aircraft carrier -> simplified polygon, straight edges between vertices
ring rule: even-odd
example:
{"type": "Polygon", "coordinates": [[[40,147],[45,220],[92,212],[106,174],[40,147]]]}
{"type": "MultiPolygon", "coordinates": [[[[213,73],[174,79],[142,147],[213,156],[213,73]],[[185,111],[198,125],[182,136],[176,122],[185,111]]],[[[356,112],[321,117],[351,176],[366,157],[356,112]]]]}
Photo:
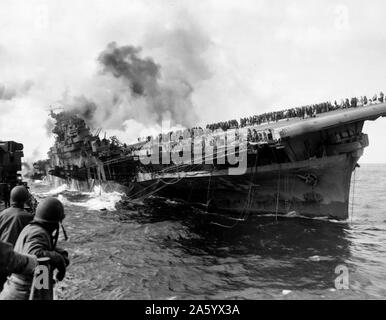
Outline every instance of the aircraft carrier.
{"type": "Polygon", "coordinates": [[[130,199],[137,200],[152,196],[158,196],[183,200],[190,204],[204,206],[207,210],[242,218],[250,214],[294,214],[313,217],[325,217],[341,220],[348,219],[351,178],[365,147],[369,144],[368,137],[362,130],[365,121],[371,121],[386,115],[386,102],[329,110],[304,117],[285,117],[278,120],[232,127],[227,130],[189,129],[174,132],[162,133],[156,137],[149,137],[134,144],[124,144],[115,137],[99,138],[100,130],[94,133],[78,115],[65,111],[50,114],[55,121],[54,134],[57,140],[48,153],[49,173],[81,189],[92,189],[97,183],[105,187],[120,186],[130,199]]]}

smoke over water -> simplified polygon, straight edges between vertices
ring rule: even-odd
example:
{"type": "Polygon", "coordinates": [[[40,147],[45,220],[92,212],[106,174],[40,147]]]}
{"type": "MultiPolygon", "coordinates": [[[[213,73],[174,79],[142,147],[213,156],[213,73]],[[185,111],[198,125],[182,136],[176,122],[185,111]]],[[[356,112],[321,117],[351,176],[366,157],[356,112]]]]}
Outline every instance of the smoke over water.
{"type": "Polygon", "coordinates": [[[157,123],[161,123],[162,120],[170,120],[175,124],[180,124],[186,126],[192,125],[196,119],[191,98],[193,87],[186,79],[177,78],[171,79],[163,79],[160,65],[154,62],[152,58],[141,58],[141,48],[130,46],[118,46],[115,42],[111,42],[107,47],[99,56],[98,60],[102,68],[102,73],[106,75],[111,75],[118,79],[123,85],[127,87],[130,97],[126,96],[115,96],[115,104],[121,103],[122,99],[130,99],[134,108],[143,108],[146,113],[152,115],[157,123]]]}
{"type": "MultiPolygon", "coordinates": [[[[147,46],[156,51],[164,51],[165,55],[175,60],[174,66],[170,61],[162,59],[166,66],[165,69],[151,57],[143,57],[142,48],[129,45],[120,46],[115,42],[111,42],[97,56],[99,72],[81,88],[71,95],[67,89],[59,102],[65,111],[78,116],[85,120],[90,128],[101,128],[112,131],[127,142],[133,141],[144,132],[134,132],[142,129],[148,134],[156,134],[161,129],[160,125],[165,121],[175,128],[180,126],[187,127],[195,126],[199,120],[192,99],[195,84],[210,77],[210,73],[198,54],[194,55],[175,48],[175,42],[170,40],[176,37],[180,38],[181,32],[174,34],[162,34],[171,47],[160,48],[159,42],[147,39],[147,46]]],[[[188,42],[191,37],[193,42],[198,42],[190,35],[198,33],[195,29],[183,31],[188,42]]],[[[48,136],[50,136],[54,125],[53,120],[47,120],[45,126],[48,136]]]]}
{"type": "Polygon", "coordinates": [[[127,46],[117,47],[117,43],[113,42],[108,45],[106,50],[101,53],[98,59],[100,63],[104,66],[104,72],[111,72],[115,77],[119,78],[121,77],[127,80],[133,94],[138,96],[153,95],[158,86],[157,82],[160,75],[159,71],[160,66],[154,63],[154,61],[150,58],[141,59],[138,55],[141,51],[141,48],[136,48],[132,46],[127,46]]]}
{"type": "MultiPolygon", "coordinates": [[[[46,56],[44,68],[35,63],[25,75],[12,77],[15,66],[0,81],[0,109],[4,115],[6,111],[10,119],[23,119],[10,130],[3,129],[2,138],[14,139],[25,143],[25,159],[31,164],[37,160],[45,158],[47,152],[54,142],[53,130],[56,122],[49,115],[51,110],[57,113],[64,111],[82,118],[92,131],[101,128],[107,137],[116,136],[121,142],[134,143],[140,137],[157,134],[163,130],[173,130],[199,125],[203,122],[205,106],[199,99],[206,95],[205,86],[212,75],[209,65],[213,68],[213,52],[209,52],[212,44],[206,32],[190,18],[185,16],[177,19],[172,19],[166,24],[150,23],[143,34],[137,37],[112,34],[101,40],[72,54],[74,58],[71,62],[73,66],[65,59],[58,63],[46,56]],[[27,137],[21,133],[27,126],[30,133],[27,137]],[[126,38],[133,39],[133,42],[125,42],[126,38]],[[37,155],[33,152],[37,147],[39,151],[37,155]],[[25,81],[26,78],[34,81],[25,81]]],[[[0,121],[4,128],[8,121],[3,117],[0,121]]],[[[12,58],[11,51],[5,57],[12,58]]],[[[205,123],[209,121],[205,115],[205,123]]],[[[59,51],[55,56],[61,56],[59,51]]]]}
{"type": "MultiPolygon", "coordinates": [[[[205,31],[189,17],[185,16],[163,27],[150,27],[148,32],[144,34],[142,39],[136,39],[136,44],[119,43],[114,41],[100,45],[86,55],[91,61],[87,76],[81,78],[77,81],[66,84],[61,96],[58,100],[55,96],[51,103],[69,113],[82,118],[91,129],[102,128],[108,136],[116,136],[122,141],[128,143],[136,142],[137,138],[156,134],[163,130],[174,130],[183,127],[193,127],[203,122],[201,103],[194,103],[202,90],[202,83],[212,78],[212,72],[208,66],[213,65],[210,51],[212,43],[205,31]]],[[[47,119],[43,125],[48,137],[53,138],[52,131],[55,124],[52,119],[47,119]]]]}
{"type": "Polygon", "coordinates": [[[79,116],[87,122],[91,122],[94,117],[95,113],[97,109],[97,105],[92,101],[88,99],[85,96],[81,95],[83,96],[74,97],[70,106],[69,111],[79,116]]]}
{"type": "MultiPolygon", "coordinates": [[[[198,118],[192,100],[192,95],[194,91],[193,85],[189,80],[189,70],[170,72],[171,65],[167,63],[167,70],[163,70],[161,66],[149,57],[142,57],[142,48],[129,45],[120,46],[115,42],[111,42],[99,54],[97,59],[99,71],[92,79],[75,94],[71,94],[67,89],[59,102],[65,111],[78,116],[84,120],[90,128],[102,127],[103,129],[124,132],[134,140],[141,134],[133,135],[133,128],[148,128],[152,135],[160,130],[161,122],[166,121],[173,126],[191,127],[197,124],[198,118]],[[131,127],[131,132],[126,131],[131,127]]],[[[47,135],[50,137],[54,124],[50,118],[45,125],[47,135]]],[[[181,55],[176,61],[187,61],[186,55],[178,51],[176,56],[181,55]]],[[[193,75],[193,81],[197,83],[197,75],[193,75]]],[[[164,49],[168,54],[171,50],[164,49]]],[[[208,77],[207,71],[204,78],[208,77]]]]}

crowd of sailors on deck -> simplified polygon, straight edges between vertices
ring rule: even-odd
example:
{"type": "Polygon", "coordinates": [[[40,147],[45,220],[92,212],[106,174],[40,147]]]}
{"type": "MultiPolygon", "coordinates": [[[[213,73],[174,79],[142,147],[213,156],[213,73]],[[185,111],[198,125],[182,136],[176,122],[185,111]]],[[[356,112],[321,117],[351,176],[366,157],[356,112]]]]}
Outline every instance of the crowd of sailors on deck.
{"type": "MultiPolygon", "coordinates": [[[[381,92],[377,95],[376,93],[372,98],[367,98],[367,96],[355,97],[342,99],[339,104],[336,100],[333,102],[326,102],[299,107],[287,109],[279,111],[268,112],[263,114],[240,118],[240,122],[235,119],[206,125],[206,130],[213,131],[220,129],[224,131],[231,129],[235,129],[267,123],[273,123],[282,120],[288,120],[291,118],[298,118],[303,119],[315,117],[319,114],[340,109],[344,109],[353,108],[386,102],[386,99],[383,92],[381,92]]],[[[183,130],[183,138],[192,137],[194,131],[203,132],[204,130],[200,127],[196,127],[183,130]]],[[[260,140],[258,132],[248,130],[248,136],[253,140],[260,140]]],[[[138,141],[150,141],[151,137],[149,136],[142,139],[138,138],[138,141]]],[[[172,136],[176,132],[169,132],[168,136],[172,136]]],[[[162,135],[160,134],[159,138],[162,142],[162,135]]]]}
{"type": "Polygon", "coordinates": [[[239,126],[239,125],[238,121],[234,119],[235,120],[232,120],[210,124],[206,125],[206,128],[213,131],[219,129],[223,129],[221,130],[225,131],[229,129],[238,128],[239,126]]]}
{"type": "Polygon", "coordinates": [[[326,102],[278,111],[269,112],[264,114],[241,118],[239,122],[236,120],[231,120],[207,125],[206,128],[212,130],[220,129],[225,130],[261,124],[266,123],[277,122],[281,120],[288,120],[291,118],[299,118],[303,119],[313,117],[319,114],[339,109],[355,108],[361,106],[365,106],[378,103],[383,103],[385,100],[384,93],[380,91],[379,95],[375,94],[372,98],[367,98],[367,96],[361,96],[360,98],[354,97],[350,99],[342,99],[339,104],[336,100],[333,102],[326,102]]]}

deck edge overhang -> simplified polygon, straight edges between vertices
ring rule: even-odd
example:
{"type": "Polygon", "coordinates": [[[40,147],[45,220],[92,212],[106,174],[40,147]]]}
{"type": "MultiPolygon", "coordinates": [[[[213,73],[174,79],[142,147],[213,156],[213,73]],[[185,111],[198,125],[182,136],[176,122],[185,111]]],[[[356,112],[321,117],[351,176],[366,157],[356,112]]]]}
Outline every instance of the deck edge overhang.
{"type": "Polygon", "coordinates": [[[299,122],[275,129],[275,135],[281,138],[280,139],[293,137],[309,133],[336,127],[355,122],[370,120],[376,120],[377,118],[386,116],[386,103],[372,105],[343,110],[344,111],[338,113],[324,114],[319,117],[306,119],[303,121],[299,122]]]}

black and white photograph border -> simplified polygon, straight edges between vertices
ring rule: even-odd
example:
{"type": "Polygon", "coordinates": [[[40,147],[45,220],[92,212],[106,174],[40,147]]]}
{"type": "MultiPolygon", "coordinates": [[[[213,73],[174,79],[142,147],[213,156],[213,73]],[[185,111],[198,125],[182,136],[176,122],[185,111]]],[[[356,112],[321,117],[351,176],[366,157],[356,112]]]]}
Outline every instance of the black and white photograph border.
{"type": "Polygon", "coordinates": [[[386,135],[386,25],[384,1],[334,0],[239,0],[110,0],[0,0],[0,300],[129,300],[148,301],[141,308],[142,316],[186,317],[190,315],[240,315],[241,300],[384,300],[386,296],[386,155],[384,139],[386,135]],[[186,305],[186,301],[199,300],[200,304],[186,305]]]}

